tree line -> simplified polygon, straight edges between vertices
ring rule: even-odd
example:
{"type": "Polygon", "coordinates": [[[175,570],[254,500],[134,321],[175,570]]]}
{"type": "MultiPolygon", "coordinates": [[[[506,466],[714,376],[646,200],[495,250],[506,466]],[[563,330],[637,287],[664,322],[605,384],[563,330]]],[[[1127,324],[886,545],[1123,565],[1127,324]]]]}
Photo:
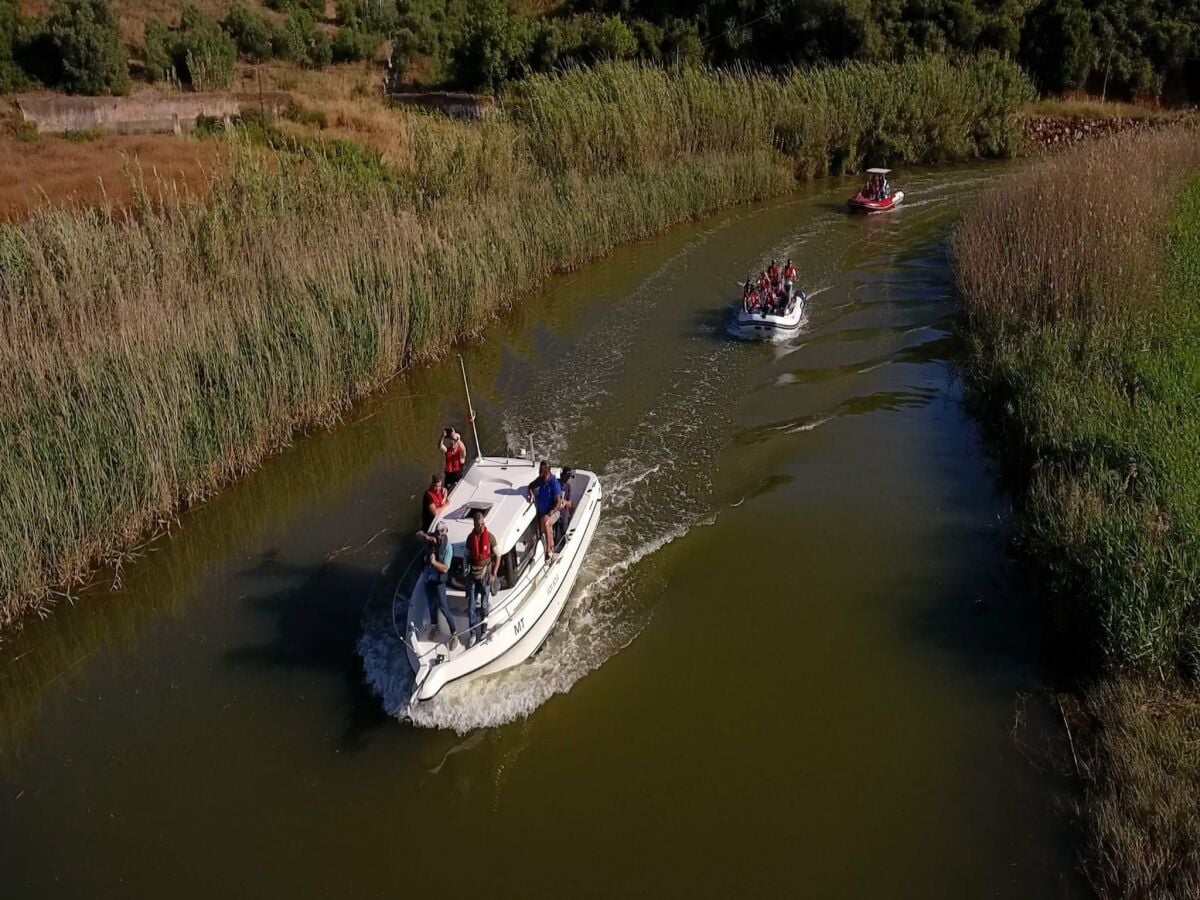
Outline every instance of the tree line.
{"type": "MultiPolygon", "coordinates": [[[[993,51],[1019,62],[1044,93],[1082,90],[1119,99],[1200,100],[1200,0],[567,0],[536,16],[506,0],[337,0],[336,31],[326,26],[324,0],[265,0],[278,15],[269,19],[260,8],[238,3],[218,23],[189,5],[176,25],[149,20],[139,54],[145,77],[207,88],[228,86],[238,57],[253,62],[277,57],[310,67],[373,57],[388,40],[395,72],[420,71],[422,83],[491,90],[530,72],[549,72],[605,60],[635,59],[683,65],[786,67],[850,61],[902,61],[931,53],[955,55],[993,51]]],[[[129,65],[111,0],[58,0],[43,19],[22,19],[17,0],[0,0],[0,92],[38,83],[83,93],[123,92],[129,84],[129,65]]]]}

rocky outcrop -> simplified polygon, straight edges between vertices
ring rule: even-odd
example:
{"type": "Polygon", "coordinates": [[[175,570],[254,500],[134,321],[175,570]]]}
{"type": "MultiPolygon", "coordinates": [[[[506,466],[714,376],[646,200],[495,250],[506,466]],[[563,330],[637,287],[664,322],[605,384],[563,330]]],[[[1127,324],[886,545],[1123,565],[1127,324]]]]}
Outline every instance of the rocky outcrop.
{"type": "Polygon", "coordinates": [[[1023,116],[1022,123],[1026,147],[1031,152],[1050,151],[1118,133],[1133,132],[1145,132],[1192,120],[1191,116],[1101,117],[1074,117],[1040,116],[1023,116]]]}

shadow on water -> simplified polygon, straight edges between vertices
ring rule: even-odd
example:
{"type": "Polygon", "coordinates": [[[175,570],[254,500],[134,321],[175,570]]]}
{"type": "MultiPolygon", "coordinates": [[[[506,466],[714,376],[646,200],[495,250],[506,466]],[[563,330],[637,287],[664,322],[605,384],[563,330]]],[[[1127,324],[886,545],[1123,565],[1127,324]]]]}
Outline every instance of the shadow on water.
{"type": "Polygon", "coordinates": [[[360,750],[367,734],[391,721],[365,683],[360,658],[356,649],[362,625],[365,597],[372,604],[391,581],[371,569],[335,561],[325,561],[314,568],[285,563],[274,553],[267,553],[254,568],[241,573],[243,578],[287,582],[282,589],[243,598],[240,602],[257,615],[274,620],[274,636],[266,641],[233,648],[224,655],[227,661],[235,666],[305,669],[329,674],[343,685],[341,706],[347,714],[340,742],[342,749],[360,750]]]}

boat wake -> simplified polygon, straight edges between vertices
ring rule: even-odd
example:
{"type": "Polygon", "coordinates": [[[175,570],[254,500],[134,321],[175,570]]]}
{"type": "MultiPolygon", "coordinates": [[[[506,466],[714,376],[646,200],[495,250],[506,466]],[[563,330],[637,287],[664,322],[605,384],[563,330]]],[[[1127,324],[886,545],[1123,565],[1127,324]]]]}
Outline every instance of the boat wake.
{"type": "Polygon", "coordinates": [[[637,292],[617,320],[621,325],[572,350],[570,359],[561,363],[531,362],[520,393],[504,413],[503,431],[515,447],[532,432],[537,454],[560,464],[587,465],[599,474],[605,489],[604,509],[598,530],[562,617],[542,649],[531,660],[497,675],[447,687],[430,700],[412,703],[413,677],[401,638],[407,610],[390,608],[368,610],[359,644],[366,680],[381,699],[387,713],[423,727],[463,732],[506,724],[529,715],[554,695],[569,691],[573,685],[634,642],[651,619],[660,576],[652,559],[663,547],[716,520],[710,504],[717,453],[728,440],[729,417],[713,414],[714,405],[734,405],[741,368],[749,359],[733,345],[696,336],[682,359],[657,371],[653,355],[638,351],[639,318],[651,308],[637,292]],[[630,390],[620,380],[632,377],[654,385],[654,390],[630,390]],[[562,403],[564,383],[571,383],[571,403],[562,403]],[[671,459],[688,459],[687,467],[668,464],[671,459]],[[628,369],[648,365],[633,376],[628,369]]]}

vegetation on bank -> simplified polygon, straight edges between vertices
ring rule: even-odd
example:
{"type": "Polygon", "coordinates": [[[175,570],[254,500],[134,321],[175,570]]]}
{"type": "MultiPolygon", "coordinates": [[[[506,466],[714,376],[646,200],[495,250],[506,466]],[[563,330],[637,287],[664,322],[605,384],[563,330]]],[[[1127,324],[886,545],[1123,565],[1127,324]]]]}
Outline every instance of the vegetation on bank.
{"type": "Polygon", "coordinates": [[[1200,311],[1200,185],[1200,142],[1194,132],[1175,130],[1083,146],[1010,176],[982,195],[965,216],[953,242],[956,269],[965,305],[966,373],[998,438],[1020,510],[1020,538],[1028,554],[1044,571],[1062,646],[1080,654],[1083,671],[1114,679],[1085,690],[1083,705],[1091,715],[1083,758],[1091,870],[1103,893],[1113,896],[1195,896],[1200,890],[1200,754],[1186,730],[1196,723],[1195,685],[1200,669],[1200,311]]]}
{"type": "Polygon", "coordinates": [[[510,116],[474,125],[403,112],[405,154],[389,162],[358,144],[278,140],[271,130],[250,129],[277,150],[270,160],[250,145],[237,152],[204,203],[149,188],[134,216],[44,210],[20,225],[0,228],[0,624],[45,601],[52,585],[77,582],[91,567],[286,443],[297,430],[332,420],[359,396],[406,366],[434,357],[481,328],[545,276],[690,216],[779,193],[794,183],[794,174],[857,164],[883,142],[911,161],[998,151],[1012,144],[1007,117],[1029,88],[1010,65],[992,59],[956,67],[938,59],[891,67],[801,73],[782,85],[767,78],[611,65],[563,76],[542,76],[521,85],[510,116]],[[900,104],[884,133],[846,113],[837,129],[809,134],[775,131],[780,91],[834,99],[832,84],[858,98],[883,90],[887,102],[900,104]],[[604,156],[581,153],[574,136],[606,134],[604,156]],[[945,130],[929,117],[931,111],[946,111],[945,130]]]}
{"type": "Polygon", "coordinates": [[[331,12],[321,0],[195,0],[181,5],[165,23],[160,5],[128,0],[114,8],[113,0],[56,0],[41,18],[20,16],[20,0],[0,0],[0,93],[38,84],[83,93],[121,93],[129,86],[128,56],[145,79],[208,89],[230,85],[237,57],[250,64],[277,58],[308,69],[337,62],[375,58],[386,47],[393,77],[407,84],[497,91],[512,80],[610,61],[635,60],[663,65],[739,67],[784,71],[796,66],[907,61],[933,53],[962,57],[993,51],[1020,64],[1044,93],[1083,90],[1115,99],[1148,99],[1176,103],[1200,101],[1200,7],[1190,0],[940,0],[936,3],[864,3],[857,0],[365,0],[337,0],[331,12]]]}

